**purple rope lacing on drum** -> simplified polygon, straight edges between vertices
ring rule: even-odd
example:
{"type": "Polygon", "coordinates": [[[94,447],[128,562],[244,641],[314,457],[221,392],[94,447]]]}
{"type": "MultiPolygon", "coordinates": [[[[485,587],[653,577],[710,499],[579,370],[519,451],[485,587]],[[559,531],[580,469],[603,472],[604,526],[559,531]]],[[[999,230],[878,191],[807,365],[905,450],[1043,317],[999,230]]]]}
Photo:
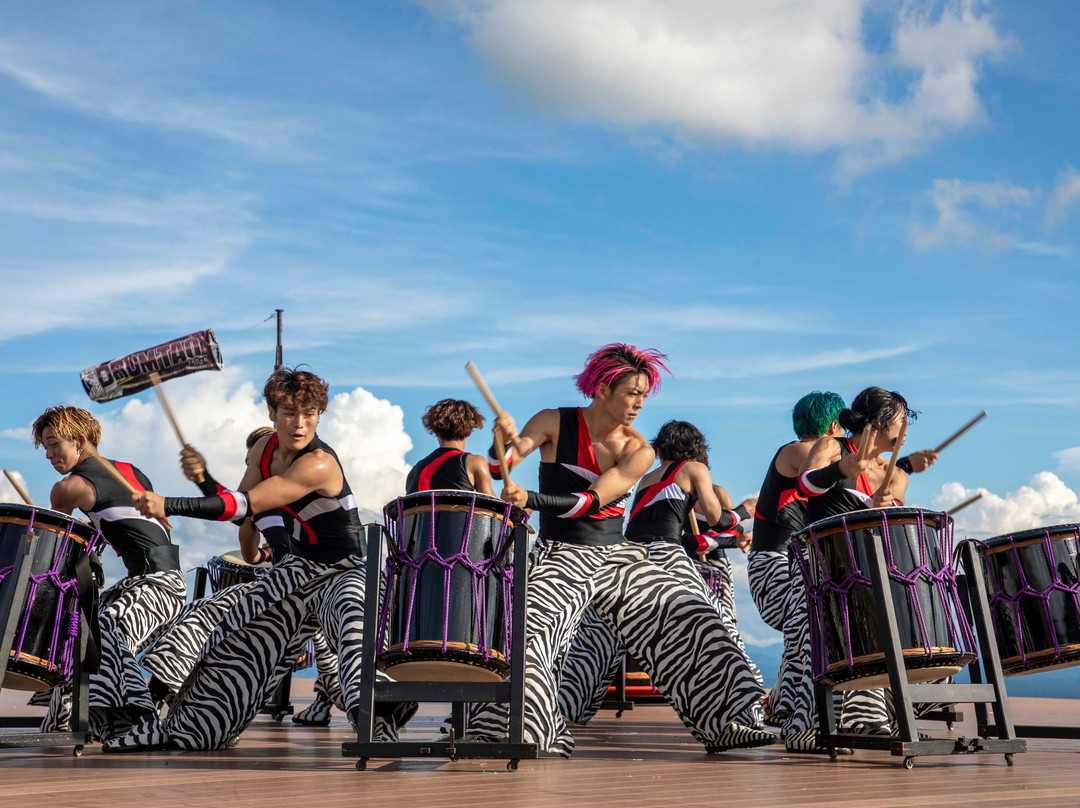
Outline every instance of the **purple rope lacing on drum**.
{"type": "MultiPolygon", "coordinates": [[[[59,669],[63,677],[69,677],[73,669],[74,644],[79,628],[79,605],[78,582],[75,578],[65,581],[60,581],[58,567],[65,556],[74,523],[73,517],[68,523],[61,543],[54,557],[53,567],[47,572],[28,576],[30,585],[23,617],[17,640],[12,650],[14,662],[20,660],[28,629],[32,606],[39,583],[51,578],[61,594],[58,598],[52,638],[49,651],[48,668],[56,668],[56,653],[61,641],[61,629],[63,621],[64,604],[70,594],[75,605],[69,619],[59,669]]],[[[27,527],[27,533],[33,532],[37,509],[32,507],[27,527]]],[[[0,570],[0,584],[13,571],[14,565],[0,570]]],[[[27,559],[27,563],[31,563],[33,559],[27,559]]]]}
{"type": "MultiPolygon", "coordinates": [[[[1028,583],[1013,537],[1009,535],[1009,551],[1013,554],[1014,568],[1023,584],[1012,597],[1006,594],[987,558],[988,554],[985,546],[980,543],[979,549],[994,592],[990,598],[990,605],[996,633],[1000,631],[996,606],[1002,602],[1012,605],[1013,620],[1019,641],[1021,664],[1026,665],[1027,659],[1024,647],[1024,636],[1019,603],[1024,596],[1031,596],[1040,599],[1053,637],[1055,656],[1060,656],[1060,646],[1057,631],[1049,601],[1052,592],[1056,590],[1071,594],[1078,611],[1080,611],[1080,583],[1068,585],[1061,581],[1049,531],[1044,528],[1043,533],[1044,546],[1050,560],[1050,567],[1054,572],[1055,580],[1050,586],[1042,590],[1035,589],[1028,583]]],[[[1073,527],[1074,538],[1080,543],[1080,527],[1073,527]]]]}
{"type": "Polygon", "coordinates": [[[698,564],[697,567],[708,589],[715,594],[718,599],[722,599],[725,591],[725,582],[724,577],[720,571],[705,564],[698,564]]]}
{"type": "Polygon", "coordinates": [[[407,652],[420,567],[430,560],[444,569],[444,596],[443,653],[447,651],[451,571],[458,563],[471,572],[481,655],[486,662],[490,657],[489,643],[486,634],[486,597],[487,575],[494,573],[503,587],[505,648],[509,659],[512,608],[509,596],[512,582],[512,568],[505,565],[495,568],[495,561],[501,557],[509,537],[510,517],[513,505],[506,503],[492,557],[476,564],[468,556],[467,547],[476,505],[476,495],[472,495],[459,553],[444,559],[435,546],[435,515],[436,495],[432,491],[428,546],[416,559],[407,555],[402,548],[405,531],[403,500],[399,497],[396,501],[397,519],[391,523],[388,513],[384,508],[384,521],[396,528],[397,555],[390,553],[385,569],[376,649],[380,652],[385,649],[392,591],[398,577],[405,568],[411,569],[405,627],[403,633],[402,652],[407,652]]]}
{"type": "MultiPolygon", "coordinates": [[[[955,617],[962,613],[956,582],[956,572],[953,563],[953,534],[951,518],[943,514],[944,527],[938,535],[943,537],[941,552],[943,568],[935,572],[927,562],[927,538],[924,516],[921,510],[916,517],[919,563],[910,573],[903,574],[895,564],[890,542],[883,542],[889,578],[903,584],[923,640],[923,650],[932,658],[934,650],[927,640],[929,635],[916,587],[919,579],[928,579],[937,587],[943,602],[952,604],[953,608],[946,610],[946,617],[951,634],[960,638],[961,651],[967,652],[976,646],[968,623],[955,617]]],[[[795,556],[804,580],[811,613],[811,651],[814,676],[824,676],[828,668],[824,633],[820,628],[825,626],[825,602],[828,592],[843,596],[840,601],[848,659],[848,669],[854,668],[848,595],[855,585],[872,586],[871,580],[857,565],[846,516],[841,516],[851,572],[844,580],[837,582],[832,580],[824,564],[824,556],[820,549],[817,533],[813,525],[809,526],[811,551],[822,583],[815,584],[809,563],[803,556],[802,548],[797,548],[795,556]]],[[[882,512],[880,527],[882,537],[889,533],[887,514],[882,512]]]]}

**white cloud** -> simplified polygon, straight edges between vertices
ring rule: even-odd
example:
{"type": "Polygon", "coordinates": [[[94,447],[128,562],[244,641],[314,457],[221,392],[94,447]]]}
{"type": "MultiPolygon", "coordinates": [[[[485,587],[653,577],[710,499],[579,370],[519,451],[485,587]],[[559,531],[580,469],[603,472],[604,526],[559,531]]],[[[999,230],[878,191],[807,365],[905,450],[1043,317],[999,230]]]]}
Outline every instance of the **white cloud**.
{"type": "Polygon", "coordinates": [[[758,0],[754,3],[657,0],[594,0],[588,4],[572,0],[421,0],[433,11],[451,16],[468,30],[472,43],[497,78],[541,108],[580,119],[631,127],[664,127],[700,140],[732,140],[751,144],[776,143],[807,150],[847,148],[843,172],[859,171],[875,162],[903,157],[934,137],[979,121],[984,114],[977,90],[981,61],[1000,55],[1009,47],[978,0],[906,3],[892,22],[888,49],[869,43],[863,22],[871,0],[758,0]]]}
{"type": "MultiPolygon", "coordinates": [[[[388,500],[402,492],[409,467],[403,456],[413,445],[403,426],[402,409],[359,388],[333,396],[320,422],[319,433],[338,454],[365,521],[381,520],[381,508],[388,500]]],[[[267,409],[255,384],[233,368],[217,372],[200,373],[167,381],[164,387],[186,439],[206,457],[208,470],[224,485],[237,486],[244,472],[245,438],[254,427],[269,424],[267,409]]],[[[179,444],[162,410],[149,391],[129,400],[111,414],[96,413],[103,425],[102,454],[133,462],[149,476],[158,492],[172,496],[198,496],[198,491],[180,472],[178,460],[179,444]]],[[[180,546],[185,569],[238,546],[235,526],[174,517],[174,539],[180,546]]]]}
{"type": "MultiPolygon", "coordinates": [[[[24,504],[24,500],[17,492],[15,488],[9,481],[5,475],[0,474],[0,503],[7,503],[24,504]]],[[[33,500],[33,495],[29,493],[27,483],[24,477],[17,471],[11,471],[12,475],[16,480],[23,490],[27,492],[33,500]]]]}
{"type": "Polygon", "coordinates": [[[1076,472],[1080,471],[1080,446],[1078,446],[1059,451],[1053,453],[1053,457],[1058,460],[1059,466],[1059,471],[1068,472],[1076,472]]]}
{"type": "Polygon", "coordinates": [[[956,482],[946,483],[932,501],[933,507],[947,510],[981,492],[983,498],[955,515],[956,535],[977,538],[985,538],[1049,525],[1080,522],[1080,497],[1052,472],[1045,471],[1035,474],[1028,484],[1001,496],[983,488],[969,489],[956,482]]]}
{"type": "Polygon", "coordinates": [[[1045,255],[1066,258],[1071,257],[1075,251],[1071,245],[1063,244],[1055,244],[1037,241],[1016,242],[1015,247],[1020,250],[1040,255],[1045,255]]]}
{"type": "Polygon", "coordinates": [[[1056,178],[1055,188],[1050,197],[1047,212],[1047,219],[1050,224],[1059,223],[1067,218],[1075,202],[1080,196],[1080,172],[1071,166],[1067,166],[1056,178]]]}
{"type": "Polygon", "coordinates": [[[1031,190],[1005,182],[974,182],[961,179],[935,179],[927,195],[936,212],[936,221],[929,225],[914,224],[911,231],[914,247],[921,250],[967,244],[980,237],[990,246],[999,247],[1012,246],[1015,240],[989,231],[981,219],[987,211],[1006,210],[1015,206],[1026,206],[1032,201],[1033,194],[1031,190]]]}

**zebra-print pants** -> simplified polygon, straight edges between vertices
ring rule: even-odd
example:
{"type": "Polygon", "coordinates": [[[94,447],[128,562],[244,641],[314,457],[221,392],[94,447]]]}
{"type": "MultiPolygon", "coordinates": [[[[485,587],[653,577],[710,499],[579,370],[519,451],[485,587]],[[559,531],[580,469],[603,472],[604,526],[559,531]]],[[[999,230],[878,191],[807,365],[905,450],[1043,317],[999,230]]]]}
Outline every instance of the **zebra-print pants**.
{"type": "MultiPolygon", "coordinates": [[[[155,713],[156,709],[136,657],[180,610],[186,598],[186,585],[181,571],[167,571],[125,578],[101,594],[99,602],[100,650],[100,670],[89,678],[89,730],[92,738],[103,741],[125,732],[146,715],[155,713]]],[[[44,732],[66,729],[70,723],[71,687],[55,688],[40,730],[44,732]]]]}
{"type": "MultiPolygon", "coordinates": [[[[590,604],[612,631],[619,644],[633,654],[677,712],[694,737],[707,746],[716,743],[725,727],[762,696],[762,691],[736,642],[712,603],[678,577],[648,559],[645,548],[628,542],[606,547],[589,547],[539,538],[534,547],[528,581],[524,731],[526,741],[537,743],[542,751],[569,756],[575,744],[561,716],[558,701],[562,665],[573,636],[590,604]]],[[[507,733],[508,705],[488,704],[471,717],[469,732],[482,736],[501,738],[507,733]]]]}
{"type": "Polygon", "coordinates": [[[363,598],[350,608],[338,601],[354,595],[355,587],[348,586],[350,571],[362,583],[361,558],[352,556],[327,567],[292,555],[257,581],[245,585],[247,589],[206,641],[207,649],[179,691],[165,719],[148,718],[130,732],[104,745],[106,751],[168,745],[190,750],[228,748],[253,719],[321,623],[332,646],[338,647],[343,671],[360,668],[363,598]]]}
{"type": "MultiPolygon", "coordinates": [[[[560,713],[573,723],[585,724],[595,716],[607,694],[608,686],[621,667],[622,650],[614,632],[595,609],[589,607],[574,635],[562,666],[558,695],[560,713]]],[[[740,669],[749,668],[759,688],[763,692],[762,677],[757,667],[747,655],[731,611],[707,584],[681,545],[656,541],[643,545],[647,550],[649,560],[678,580],[681,585],[709,603],[721,621],[723,630],[738,646],[739,654],[730,659],[740,669]]],[[[754,703],[746,712],[736,717],[736,723],[752,726],[759,723],[762,718],[760,704],[754,703]]]]}
{"type": "MultiPolygon", "coordinates": [[[[805,584],[794,559],[786,553],[770,551],[751,551],[748,561],[748,577],[752,596],[765,622],[783,633],[784,645],[777,683],[770,694],[769,713],[781,722],[781,737],[786,739],[808,730],[816,730],[818,726],[811,666],[810,630],[805,584]]],[[[843,691],[840,723],[846,728],[866,729],[880,727],[888,723],[889,717],[886,696],[884,690],[864,690],[860,691],[843,691]]]]}

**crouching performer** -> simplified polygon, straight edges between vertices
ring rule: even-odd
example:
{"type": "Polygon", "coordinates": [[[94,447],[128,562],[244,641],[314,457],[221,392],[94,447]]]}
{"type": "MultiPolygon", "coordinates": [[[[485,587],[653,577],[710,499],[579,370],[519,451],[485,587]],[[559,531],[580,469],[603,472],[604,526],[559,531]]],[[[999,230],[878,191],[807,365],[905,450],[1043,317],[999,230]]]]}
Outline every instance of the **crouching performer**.
{"type": "MultiPolygon", "coordinates": [[[[122,559],[128,575],[100,595],[99,616],[101,661],[99,671],[89,678],[89,729],[92,737],[103,742],[125,732],[144,717],[155,713],[155,707],[136,657],[181,609],[187,594],[176,545],[172,544],[163,524],[138,513],[127,490],[106,470],[96,450],[101,438],[101,425],[87,410],[63,405],[48,408],[31,427],[35,446],[44,446],[47,458],[60,474],[66,475],[51,491],[51,508],[67,513],[80,508],[122,559]]],[[[70,687],[55,688],[41,730],[49,732],[67,729],[70,722],[70,687]]],[[[134,488],[152,492],[151,481],[137,468],[129,463],[111,461],[134,488]]]]}
{"type": "MultiPolygon", "coordinates": [[[[653,465],[654,451],[632,425],[648,394],[658,389],[663,354],[614,343],[594,352],[576,381],[579,390],[591,400],[587,407],[543,410],[528,421],[520,436],[512,419],[503,413],[495,422],[515,447],[510,453],[511,465],[538,448],[541,454],[538,492],[507,483],[502,497],[516,505],[540,511],[540,535],[533,550],[529,575],[526,652],[525,737],[546,752],[570,756],[575,743],[559,712],[558,697],[562,661],[588,605],[609,625],[620,645],[634,655],[695,737],[711,751],[721,751],[738,742],[738,733],[731,731],[734,718],[763,696],[736,641],[700,587],[692,587],[648,558],[647,548],[622,539],[623,512],[632,486],[653,465]]],[[[474,716],[469,729],[481,737],[504,737],[507,725],[506,705],[490,705],[474,716]]]]}
{"type": "MultiPolygon", "coordinates": [[[[223,748],[233,744],[283,677],[320,624],[340,657],[342,682],[359,682],[363,609],[363,561],[364,549],[355,501],[335,452],[315,434],[320,415],[326,409],[328,385],[311,372],[278,370],[269,378],[264,391],[275,433],[256,444],[238,491],[225,489],[206,472],[202,456],[190,449],[183,452],[185,470],[204,470],[203,498],[164,498],[152,493],[135,498],[136,505],[147,516],[176,515],[238,523],[278,509],[288,517],[290,554],[264,576],[247,587],[207,640],[200,659],[181,687],[164,719],[150,718],[104,746],[107,751],[152,747],[169,747],[193,750],[223,748]]],[[[388,705],[390,733],[416,706],[388,705]]],[[[346,692],[345,703],[355,709],[358,694],[346,692]]]]}

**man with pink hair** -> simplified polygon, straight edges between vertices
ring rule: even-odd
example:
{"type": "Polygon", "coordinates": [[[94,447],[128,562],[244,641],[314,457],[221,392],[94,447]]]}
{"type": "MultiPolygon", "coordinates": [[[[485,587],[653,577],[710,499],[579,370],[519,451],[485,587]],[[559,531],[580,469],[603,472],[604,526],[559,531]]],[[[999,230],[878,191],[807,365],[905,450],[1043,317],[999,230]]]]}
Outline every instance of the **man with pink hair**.
{"type": "MultiPolygon", "coordinates": [[[[558,709],[559,669],[587,607],[592,606],[671,703],[693,735],[712,753],[770,742],[772,738],[748,740],[749,729],[735,724],[735,718],[764,695],[734,638],[705,596],[650,560],[645,548],[622,538],[623,512],[633,486],[651,467],[656,457],[648,441],[632,426],[647,397],[658,390],[665,355],[619,343],[604,346],[591,354],[576,381],[579,391],[591,400],[585,408],[544,409],[531,418],[519,433],[513,419],[502,413],[495,423],[513,446],[509,460],[513,465],[535,450],[540,450],[539,490],[529,491],[507,480],[502,495],[506,501],[540,512],[540,534],[532,553],[529,574],[526,656],[525,736],[546,752],[569,756],[575,744],[558,709]]],[[[489,705],[470,720],[470,729],[481,736],[500,737],[506,733],[506,705],[489,705]]]]}

